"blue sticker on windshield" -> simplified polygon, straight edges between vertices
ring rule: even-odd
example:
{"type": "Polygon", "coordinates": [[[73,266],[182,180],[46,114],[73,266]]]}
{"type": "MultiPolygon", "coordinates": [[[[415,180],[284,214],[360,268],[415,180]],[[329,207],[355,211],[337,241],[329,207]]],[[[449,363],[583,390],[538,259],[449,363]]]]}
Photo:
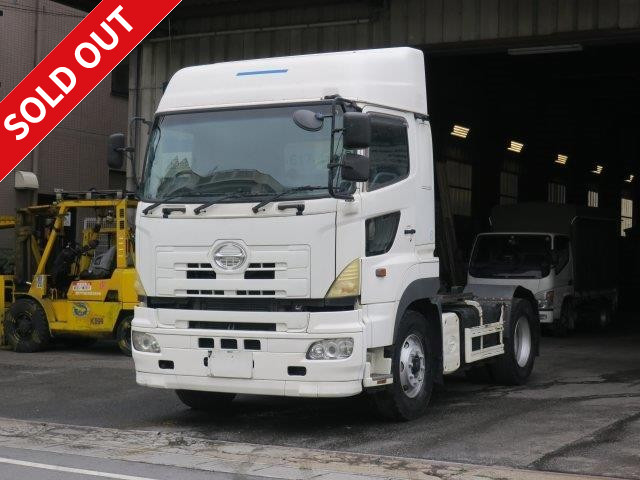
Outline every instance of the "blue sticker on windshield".
{"type": "Polygon", "coordinates": [[[273,69],[271,70],[247,71],[243,72],[239,72],[235,75],[238,76],[244,76],[257,75],[272,74],[276,74],[287,73],[289,69],[273,69]]]}

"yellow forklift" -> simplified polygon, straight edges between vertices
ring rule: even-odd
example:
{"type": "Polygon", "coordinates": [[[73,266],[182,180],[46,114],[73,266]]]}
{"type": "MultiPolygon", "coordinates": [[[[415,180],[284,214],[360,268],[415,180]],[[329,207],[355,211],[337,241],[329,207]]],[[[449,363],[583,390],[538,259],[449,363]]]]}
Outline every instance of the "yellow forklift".
{"type": "Polygon", "coordinates": [[[115,338],[121,351],[126,354],[131,354],[130,331],[134,308],[138,302],[135,284],[137,277],[134,264],[134,235],[133,220],[137,202],[131,195],[118,191],[58,192],[56,201],[50,205],[34,206],[19,210],[15,219],[16,237],[15,262],[15,279],[2,277],[5,290],[5,305],[4,334],[7,342],[16,352],[33,352],[46,349],[52,341],[60,339],[79,344],[89,344],[100,338],[115,338]]]}
{"type": "MultiPolygon", "coordinates": [[[[13,301],[13,275],[9,275],[9,272],[4,270],[4,265],[0,265],[0,346],[4,345],[4,330],[3,319],[9,306],[10,306],[13,301]]],[[[0,229],[15,229],[15,216],[0,216],[0,229]]]]}

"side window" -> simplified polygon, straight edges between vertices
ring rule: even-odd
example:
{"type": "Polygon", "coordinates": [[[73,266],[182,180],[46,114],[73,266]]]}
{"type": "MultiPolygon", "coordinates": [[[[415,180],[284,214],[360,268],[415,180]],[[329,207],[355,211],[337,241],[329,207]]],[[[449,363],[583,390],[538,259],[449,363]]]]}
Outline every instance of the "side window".
{"type": "Polygon", "coordinates": [[[558,258],[558,262],[556,268],[556,273],[560,273],[564,269],[568,262],[570,257],[570,245],[569,238],[564,236],[559,236],[555,238],[555,250],[557,254],[558,258]]]}
{"type": "Polygon", "coordinates": [[[400,217],[400,211],[368,219],[365,221],[366,239],[366,256],[374,256],[383,254],[388,252],[393,245],[396,235],[400,217]]]}
{"type": "Polygon", "coordinates": [[[386,116],[372,115],[372,142],[369,148],[370,168],[370,177],[367,187],[369,191],[375,190],[393,184],[407,177],[409,173],[409,156],[408,139],[406,122],[402,119],[386,116]]]}

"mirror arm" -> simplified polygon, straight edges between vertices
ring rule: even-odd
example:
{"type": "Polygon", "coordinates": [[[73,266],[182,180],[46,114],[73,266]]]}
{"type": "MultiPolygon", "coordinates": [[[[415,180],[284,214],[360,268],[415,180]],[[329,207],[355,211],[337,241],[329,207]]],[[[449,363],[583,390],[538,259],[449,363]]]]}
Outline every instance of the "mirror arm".
{"type": "Polygon", "coordinates": [[[337,112],[336,113],[337,100],[335,97],[332,102],[332,113],[328,115],[331,119],[331,135],[330,150],[331,160],[328,165],[328,192],[332,198],[347,200],[353,200],[353,196],[349,194],[343,194],[336,192],[333,186],[335,169],[342,165],[341,163],[335,161],[336,159],[334,155],[335,145],[335,135],[338,131],[342,131],[342,129],[336,129],[335,123],[337,112]]]}

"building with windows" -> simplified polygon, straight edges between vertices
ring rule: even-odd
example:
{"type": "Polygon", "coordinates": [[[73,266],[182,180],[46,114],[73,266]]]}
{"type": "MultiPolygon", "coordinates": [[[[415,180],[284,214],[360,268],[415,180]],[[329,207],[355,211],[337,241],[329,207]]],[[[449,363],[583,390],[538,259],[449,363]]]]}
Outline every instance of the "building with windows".
{"type": "MultiPolygon", "coordinates": [[[[108,77],[29,155],[22,161],[17,170],[32,172],[38,176],[39,190],[33,194],[17,194],[14,188],[14,172],[0,183],[0,215],[13,215],[16,207],[34,201],[47,202],[52,200],[55,189],[76,190],[117,188],[124,187],[125,172],[108,170],[106,159],[106,147],[108,135],[117,131],[127,131],[128,85],[128,65],[124,64],[108,77]]],[[[4,98],[85,16],[86,12],[48,0],[4,0],[0,5],[0,98],[4,98]]],[[[0,248],[12,249],[13,244],[13,232],[9,230],[0,231],[0,248]]]]}

